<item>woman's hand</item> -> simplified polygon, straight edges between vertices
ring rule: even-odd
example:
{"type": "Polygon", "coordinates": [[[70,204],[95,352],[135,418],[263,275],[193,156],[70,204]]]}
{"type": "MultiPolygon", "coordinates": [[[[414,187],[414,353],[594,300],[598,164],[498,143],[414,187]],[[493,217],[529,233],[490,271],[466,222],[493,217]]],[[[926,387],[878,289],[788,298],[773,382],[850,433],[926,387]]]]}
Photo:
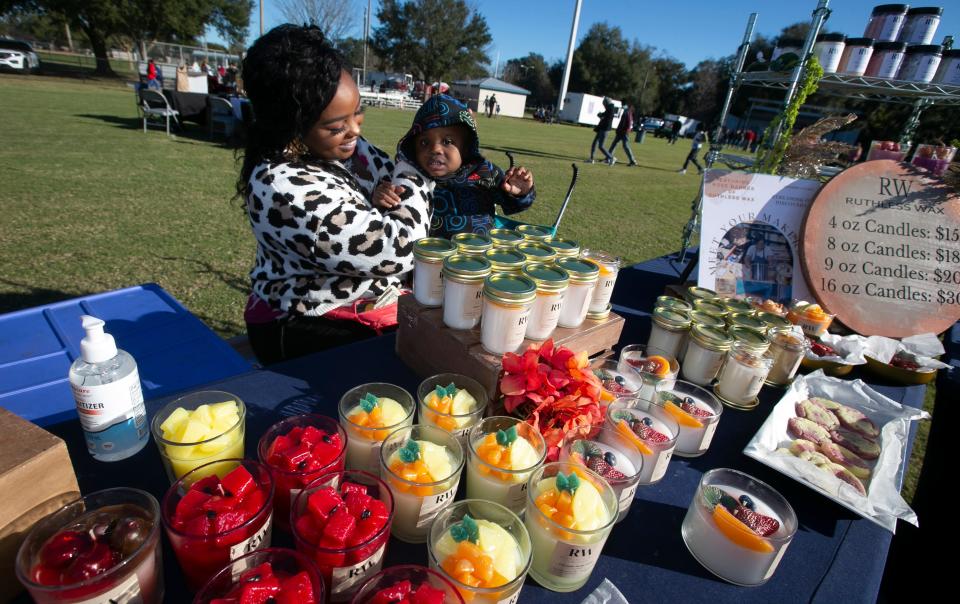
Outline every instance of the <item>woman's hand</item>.
{"type": "Polygon", "coordinates": [[[390,210],[400,205],[401,201],[399,194],[403,192],[403,187],[394,185],[390,182],[382,181],[376,187],[373,194],[373,203],[375,207],[385,210],[390,210]]]}
{"type": "Polygon", "coordinates": [[[518,197],[527,195],[532,190],[534,183],[532,174],[523,166],[510,168],[505,174],[501,189],[508,194],[518,197]]]}

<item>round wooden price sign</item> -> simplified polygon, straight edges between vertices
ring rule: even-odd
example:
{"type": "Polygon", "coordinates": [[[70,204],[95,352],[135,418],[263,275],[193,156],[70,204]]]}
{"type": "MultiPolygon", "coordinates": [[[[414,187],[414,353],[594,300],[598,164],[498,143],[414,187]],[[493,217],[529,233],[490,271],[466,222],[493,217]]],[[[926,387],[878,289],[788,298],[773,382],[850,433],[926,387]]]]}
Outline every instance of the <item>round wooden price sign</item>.
{"type": "Polygon", "coordinates": [[[960,196],[941,180],[907,164],[888,159],[859,164],[837,175],[823,187],[811,205],[802,230],[802,264],[808,283],[818,302],[850,328],[864,335],[904,337],[921,333],[944,331],[960,318],[960,196]]]}

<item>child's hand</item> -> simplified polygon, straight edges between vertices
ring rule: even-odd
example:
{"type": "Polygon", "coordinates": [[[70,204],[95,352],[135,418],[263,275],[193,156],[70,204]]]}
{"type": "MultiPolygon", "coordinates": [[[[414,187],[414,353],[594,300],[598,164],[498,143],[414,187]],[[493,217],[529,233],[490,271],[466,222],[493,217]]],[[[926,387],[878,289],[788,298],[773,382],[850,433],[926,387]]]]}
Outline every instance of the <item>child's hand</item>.
{"type": "Polygon", "coordinates": [[[525,196],[532,190],[534,183],[532,174],[523,166],[511,168],[505,173],[505,177],[500,189],[513,196],[525,196]]]}
{"type": "Polygon", "coordinates": [[[396,186],[389,182],[380,182],[376,187],[373,194],[373,203],[375,207],[386,210],[392,209],[400,205],[401,201],[399,195],[403,190],[403,186],[396,186]]]}

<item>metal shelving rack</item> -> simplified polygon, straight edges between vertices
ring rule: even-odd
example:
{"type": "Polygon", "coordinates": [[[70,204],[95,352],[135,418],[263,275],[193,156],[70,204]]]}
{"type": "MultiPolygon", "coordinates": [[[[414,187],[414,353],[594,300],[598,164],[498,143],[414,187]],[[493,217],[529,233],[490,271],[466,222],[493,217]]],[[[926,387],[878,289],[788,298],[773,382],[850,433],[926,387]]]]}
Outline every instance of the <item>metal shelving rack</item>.
{"type": "MultiPolygon", "coordinates": [[[[908,142],[914,134],[923,110],[936,105],[960,107],[960,86],[931,83],[913,82],[831,73],[821,77],[816,94],[855,100],[877,101],[911,106],[912,110],[901,131],[901,142],[908,142]]],[[[743,69],[757,20],[757,13],[751,13],[730,77],[728,90],[710,148],[705,158],[706,169],[718,161],[734,169],[744,169],[752,166],[753,158],[723,153],[723,146],[718,143],[720,130],[726,121],[733,98],[743,84],[786,91],[782,104],[785,109],[794,95],[819,32],[830,13],[829,0],[818,0],[817,8],[813,11],[811,27],[802,49],[800,62],[790,73],[770,72],[747,72],[743,69]]],[[[684,261],[694,235],[700,228],[703,186],[702,182],[700,189],[692,204],[692,214],[682,234],[680,262],[684,261]]],[[[686,281],[696,262],[694,256],[680,275],[682,281],[686,281]]],[[[838,170],[824,170],[820,177],[830,178],[838,170]]],[[[771,139],[777,140],[781,134],[778,130],[771,139]]]]}

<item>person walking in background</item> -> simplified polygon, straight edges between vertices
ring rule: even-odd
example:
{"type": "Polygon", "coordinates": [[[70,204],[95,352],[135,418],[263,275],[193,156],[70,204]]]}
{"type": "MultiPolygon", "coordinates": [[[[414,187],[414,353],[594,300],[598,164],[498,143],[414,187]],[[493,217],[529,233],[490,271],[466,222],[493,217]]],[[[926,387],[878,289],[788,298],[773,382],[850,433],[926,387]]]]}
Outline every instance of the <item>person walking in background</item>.
{"type": "Polygon", "coordinates": [[[609,154],[614,158],[611,164],[615,163],[614,150],[620,141],[629,159],[629,166],[636,166],[637,164],[632,151],[629,146],[629,135],[633,127],[634,120],[632,108],[628,106],[624,106],[622,114],[615,133],[615,137],[609,149],[609,154]]]}
{"type": "Polygon", "coordinates": [[[678,120],[673,123],[670,140],[669,141],[670,144],[675,144],[680,135],[680,131],[682,127],[682,123],[678,120]]]}
{"type": "Polygon", "coordinates": [[[162,83],[160,79],[159,70],[156,65],[154,59],[150,58],[148,62],[146,70],[147,88],[159,90],[162,89],[162,83]]]}
{"type": "Polygon", "coordinates": [[[615,114],[615,107],[609,98],[604,97],[602,102],[604,110],[597,115],[600,119],[598,124],[594,129],[596,134],[591,146],[590,156],[586,163],[594,163],[594,155],[598,147],[604,156],[607,164],[611,166],[615,164],[616,160],[604,147],[604,143],[607,132],[612,128],[612,124],[615,114]]]}
{"type": "Polygon", "coordinates": [[[751,129],[747,129],[744,133],[744,137],[743,150],[751,150],[756,136],[755,132],[751,129]]]}
{"type": "Polygon", "coordinates": [[[494,93],[490,98],[488,103],[487,110],[487,118],[493,118],[495,108],[497,104],[497,99],[494,93]]]}
{"type": "Polygon", "coordinates": [[[701,123],[697,127],[697,131],[692,141],[691,149],[679,173],[685,174],[687,169],[688,164],[692,162],[698,168],[698,174],[703,174],[703,168],[697,160],[697,156],[704,143],[708,141],[708,137],[701,123]]]}

